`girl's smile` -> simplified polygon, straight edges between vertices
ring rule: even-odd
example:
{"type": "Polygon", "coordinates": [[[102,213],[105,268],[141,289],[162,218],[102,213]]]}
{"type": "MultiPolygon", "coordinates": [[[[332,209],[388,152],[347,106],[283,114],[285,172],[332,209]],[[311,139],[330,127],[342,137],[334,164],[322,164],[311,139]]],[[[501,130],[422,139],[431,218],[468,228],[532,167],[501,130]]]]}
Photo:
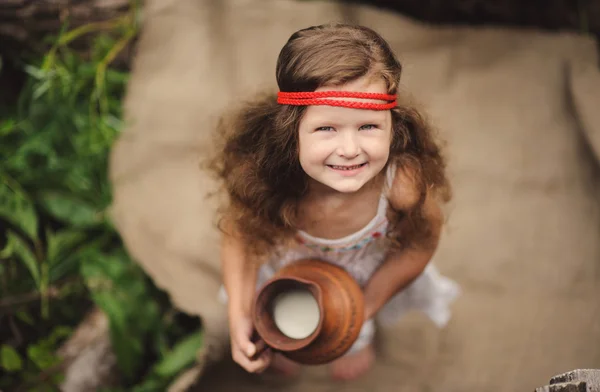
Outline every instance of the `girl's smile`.
{"type": "Polygon", "coordinates": [[[361,164],[349,166],[350,165],[327,165],[327,166],[338,174],[344,176],[349,176],[347,177],[353,176],[359,173],[368,163],[366,162],[361,164]]]}

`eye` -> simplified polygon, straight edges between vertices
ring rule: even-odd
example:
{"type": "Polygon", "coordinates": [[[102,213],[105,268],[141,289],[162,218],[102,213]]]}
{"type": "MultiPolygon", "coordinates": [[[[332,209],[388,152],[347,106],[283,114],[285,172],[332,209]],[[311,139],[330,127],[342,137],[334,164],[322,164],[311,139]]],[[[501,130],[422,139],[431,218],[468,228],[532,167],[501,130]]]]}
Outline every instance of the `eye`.
{"type": "Polygon", "coordinates": [[[332,131],[333,129],[333,127],[327,126],[324,126],[316,128],[316,131],[332,131]]]}
{"type": "Polygon", "coordinates": [[[378,127],[377,125],[373,124],[365,124],[358,129],[361,130],[368,130],[377,129],[378,127]]]}

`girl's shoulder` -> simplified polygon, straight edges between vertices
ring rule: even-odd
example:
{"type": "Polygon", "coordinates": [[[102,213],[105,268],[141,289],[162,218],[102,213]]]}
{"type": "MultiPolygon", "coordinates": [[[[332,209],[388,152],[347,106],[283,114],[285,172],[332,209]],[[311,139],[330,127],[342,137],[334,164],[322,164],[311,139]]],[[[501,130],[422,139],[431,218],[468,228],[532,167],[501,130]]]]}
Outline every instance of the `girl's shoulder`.
{"type": "Polygon", "coordinates": [[[394,165],[390,165],[388,169],[386,183],[388,203],[396,210],[405,210],[410,209],[418,203],[420,196],[415,172],[411,169],[394,165]]]}

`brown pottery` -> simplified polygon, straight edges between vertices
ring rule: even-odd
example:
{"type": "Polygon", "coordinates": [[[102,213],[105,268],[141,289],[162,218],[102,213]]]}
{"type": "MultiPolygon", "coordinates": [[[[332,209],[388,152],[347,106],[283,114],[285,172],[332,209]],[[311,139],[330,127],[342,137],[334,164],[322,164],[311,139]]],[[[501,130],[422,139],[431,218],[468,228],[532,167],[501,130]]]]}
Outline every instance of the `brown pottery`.
{"type": "Polygon", "coordinates": [[[364,300],[362,290],[355,280],[344,269],[320,260],[308,259],[293,263],[279,270],[276,275],[264,284],[257,293],[253,306],[253,320],[256,332],[269,347],[297,363],[316,365],[330,362],[346,353],[358,337],[364,320],[364,300]],[[283,291],[301,288],[309,290],[317,301],[320,312],[320,318],[317,329],[308,337],[301,339],[290,338],[279,331],[272,316],[273,300],[283,291]]]}

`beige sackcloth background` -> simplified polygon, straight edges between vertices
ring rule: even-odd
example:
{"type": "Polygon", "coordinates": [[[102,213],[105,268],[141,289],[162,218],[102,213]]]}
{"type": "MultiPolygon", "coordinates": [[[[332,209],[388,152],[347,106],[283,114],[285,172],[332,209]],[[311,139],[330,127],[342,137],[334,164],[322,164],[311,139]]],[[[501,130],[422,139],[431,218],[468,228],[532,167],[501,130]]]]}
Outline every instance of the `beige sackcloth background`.
{"type": "Polygon", "coordinates": [[[411,314],[395,328],[380,331],[380,357],[370,374],[355,382],[337,385],[328,380],[325,368],[309,368],[299,380],[282,385],[287,391],[529,391],[546,383],[551,376],[576,368],[600,368],[600,224],[598,155],[600,151],[600,74],[596,49],[592,38],[573,34],[491,28],[456,28],[427,26],[396,14],[364,6],[351,8],[326,1],[194,0],[146,0],[143,26],[125,105],[128,127],[113,149],[110,172],[114,187],[113,216],[129,252],[183,311],[202,316],[208,336],[203,358],[221,362],[206,369],[196,390],[221,391],[278,390],[280,386],[246,374],[229,362],[224,307],[215,300],[220,282],[218,255],[219,235],[214,226],[215,200],[205,197],[215,185],[198,167],[199,158],[211,149],[210,135],[220,110],[264,88],[275,88],[274,71],[277,54],[292,32],[300,28],[341,19],[350,14],[356,22],[375,28],[390,42],[404,66],[403,87],[423,103],[447,145],[455,197],[449,208],[448,223],[435,261],[441,272],[459,282],[464,293],[453,306],[454,314],[448,327],[439,331],[420,314],[411,314]]]}

